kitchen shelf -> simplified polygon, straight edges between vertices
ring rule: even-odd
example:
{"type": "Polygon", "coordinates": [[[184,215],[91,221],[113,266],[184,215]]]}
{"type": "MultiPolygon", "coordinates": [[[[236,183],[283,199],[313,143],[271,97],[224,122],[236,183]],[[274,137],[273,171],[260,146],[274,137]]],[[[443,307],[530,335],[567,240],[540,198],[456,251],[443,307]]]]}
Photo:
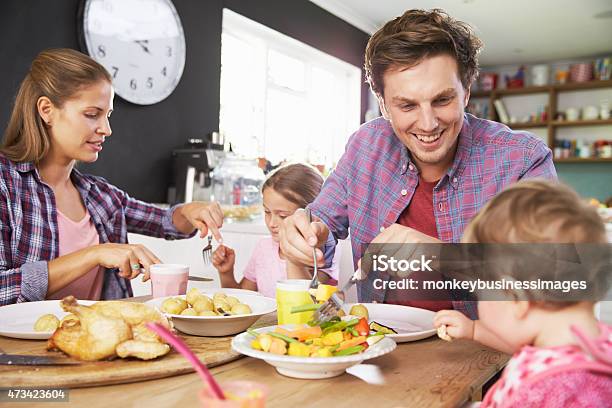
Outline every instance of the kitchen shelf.
{"type": "Polygon", "coordinates": [[[549,93],[552,87],[550,86],[530,86],[532,87],[514,88],[494,90],[493,94],[497,96],[516,95],[520,95],[540,93],[549,93]]]}
{"type": "MultiPolygon", "coordinates": [[[[612,80],[595,80],[587,82],[559,84],[540,86],[532,86],[520,88],[502,89],[497,89],[490,91],[475,91],[471,93],[471,98],[488,98],[488,119],[499,121],[494,102],[499,99],[508,96],[546,94],[548,107],[547,118],[555,118],[557,115],[558,94],[568,92],[583,91],[612,88],[612,80]]],[[[577,127],[584,126],[612,126],[612,119],[597,119],[595,120],[578,120],[574,121],[560,120],[550,120],[522,123],[506,123],[506,125],[515,130],[534,128],[547,129],[547,144],[552,149],[554,148],[557,131],[561,128],[577,127]]],[[[602,158],[571,158],[563,159],[559,158],[553,160],[558,163],[612,163],[612,159],[602,158]]]]}
{"type": "Polygon", "coordinates": [[[554,162],[559,163],[612,163],[612,158],[578,158],[575,157],[571,158],[558,158],[554,159],[554,162]]]}
{"type": "Polygon", "coordinates": [[[532,86],[517,88],[496,89],[491,91],[473,91],[471,94],[472,97],[488,97],[496,95],[500,96],[509,95],[516,95],[540,93],[547,93],[551,91],[561,92],[587,90],[608,88],[612,87],[612,80],[594,80],[592,81],[561,84],[538,86],[532,86]]]}
{"type": "Polygon", "coordinates": [[[549,125],[549,121],[541,121],[540,122],[536,122],[514,123],[510,123],[506,125],[510,127],[510,128],[515,129],[519,129],[536,128],[540,127],[541,128],[545,128],[549,125]]]}
{"type": "Polygon", "coordinates": [[[488,98],[491,96],[492,92],[493,91],[472,91],[470,95],[471,98],[488,98]]]}
{"type": "Polygon", "coordinates": [[[612,80],[594,80],[587,82],[579,82],[562,84],[552,85],[553,88],[557,91],[562,91],[587,90],[607,88],[612,87],[612,80]]]}
{"type": "Polygon", "coordinates": [[[612,125],[612,119],[601,120],[600,118],[596,120],[587,120],[565,121],[555,121],[551,122],[551,126],[564,127],[588,126],[607,125],[612,125]]]}

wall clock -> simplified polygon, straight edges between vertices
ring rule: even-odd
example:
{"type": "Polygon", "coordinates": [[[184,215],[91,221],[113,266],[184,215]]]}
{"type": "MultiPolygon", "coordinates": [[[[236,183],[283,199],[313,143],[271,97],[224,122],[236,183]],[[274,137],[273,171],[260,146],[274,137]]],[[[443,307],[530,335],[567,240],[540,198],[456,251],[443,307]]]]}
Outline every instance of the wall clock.
{"type": "Polygon", "coordinates": [[[148,105],[160,102],[171,94],[179,83],[184,68],[186,51],[184,34],[180,18],[171,0],[82,0],[79,9],[78,24],[81,49],[103,65],[111,75],[116,93],[124,99],[135,104],[148,105]]]}

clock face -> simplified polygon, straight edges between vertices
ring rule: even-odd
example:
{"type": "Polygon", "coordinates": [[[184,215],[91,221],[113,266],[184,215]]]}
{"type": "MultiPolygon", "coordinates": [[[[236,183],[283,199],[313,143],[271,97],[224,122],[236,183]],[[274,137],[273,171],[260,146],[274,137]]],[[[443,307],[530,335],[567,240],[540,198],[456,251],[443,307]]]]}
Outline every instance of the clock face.
{"type": "Polygon", "coordinates": [[[86,0],[83,9],[83,38],[89,55],[104,66],[113,77],[113,85],[117,94],[129,102],[144,105],[154,104],[164,99],[172,93],[181,78],[185,61],[185,39],[179,16],[170,0],[86,0]]]}

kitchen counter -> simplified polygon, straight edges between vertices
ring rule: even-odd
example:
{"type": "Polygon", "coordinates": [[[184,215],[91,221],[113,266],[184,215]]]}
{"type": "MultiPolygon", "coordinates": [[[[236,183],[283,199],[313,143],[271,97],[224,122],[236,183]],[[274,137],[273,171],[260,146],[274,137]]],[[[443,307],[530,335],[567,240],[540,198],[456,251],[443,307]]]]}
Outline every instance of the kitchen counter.
{"type": "Polygon", "coordinates": [[[239,233],[261,235],[270,235],[266,225],[263,216],[261,216],[254,220],[250,221],[234,221],[234,222],[225,220],[223,226],[221,230],[222,233],[239,233]]]}

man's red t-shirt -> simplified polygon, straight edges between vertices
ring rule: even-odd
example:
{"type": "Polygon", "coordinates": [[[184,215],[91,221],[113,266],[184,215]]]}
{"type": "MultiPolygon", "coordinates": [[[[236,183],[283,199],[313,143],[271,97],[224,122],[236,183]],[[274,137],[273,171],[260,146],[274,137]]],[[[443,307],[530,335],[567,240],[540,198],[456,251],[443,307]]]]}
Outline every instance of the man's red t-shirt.
{"type": "MultiPolygon", "coordinates": [[[[438,239],[438,235],[433,206],[433,191],[438,182],[427,182],[420,178],[411,201],[398,218],[397,223],[414,229],[425,234],[438,239]]],[[[430,300],[442,297],[449,299],[449,297],[443,295],[438,291],[428,293],[424,291],[416,292],[412,290],[388,289],[386,293],[385,303],[399,304],[409,306],[422,308],[436,311],[444,309],[453,309],[452,301],[448,300],[430,300]]],[[[440,275],[429,272],[413,272],[408,278],[419,280],[428,279],[426,280],[441,279],[440,275]]],[[[401,278],[395,278],[396,281],[401,278]]]]}

